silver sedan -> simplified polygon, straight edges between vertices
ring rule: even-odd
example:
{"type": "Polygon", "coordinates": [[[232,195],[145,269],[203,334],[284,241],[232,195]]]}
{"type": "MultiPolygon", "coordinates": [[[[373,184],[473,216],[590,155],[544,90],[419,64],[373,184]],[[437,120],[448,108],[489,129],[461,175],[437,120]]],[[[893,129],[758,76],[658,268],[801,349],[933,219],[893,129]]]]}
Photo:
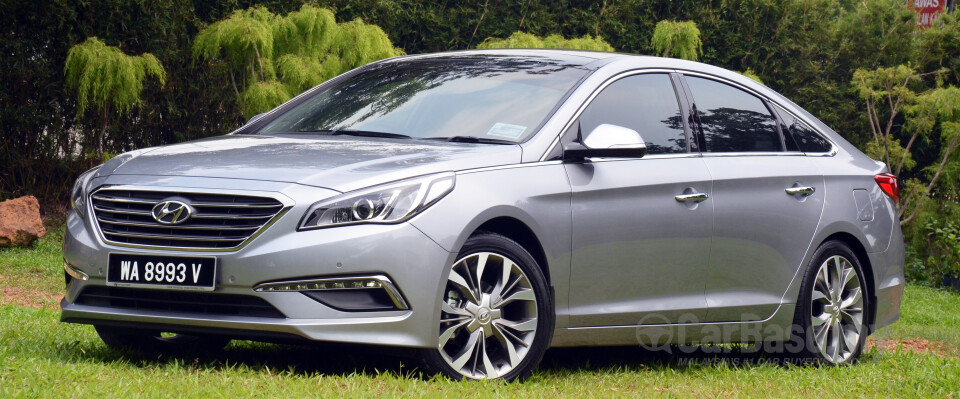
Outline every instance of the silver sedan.
{"type": "Polygon", "coordinates": [[[895,210],[899,192],[896,178],[810,114],[771,89],[731,71],[689,61],[608,53],[543,50],[496,50],[405,56],[369,64],[321,84],[225,136],[128,152],[80,176],[74,188],[64,245],[66,295],[61,304],[63,322],[92,324],[108,346],[149,351],[196,351],[223,348],[231,339],[329,341],[417,348],[427,369],[456,378],[513,380],[530,374],[549,347],[731,343],[759,343],[790,356],[830,364],[849,364],[861,353],[868,333],[897,321],[903,290],[904,245],[895,210]]]}

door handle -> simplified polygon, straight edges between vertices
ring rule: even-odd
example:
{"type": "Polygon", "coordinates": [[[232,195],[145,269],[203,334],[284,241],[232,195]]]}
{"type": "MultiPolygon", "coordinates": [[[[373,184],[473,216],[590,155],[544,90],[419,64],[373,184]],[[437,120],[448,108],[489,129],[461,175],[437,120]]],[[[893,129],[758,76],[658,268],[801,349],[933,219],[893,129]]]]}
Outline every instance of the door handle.
{"type": "Polygon", "coordinates": [[[680,202],[700,202],[704,201],[708,198],[707,194],[703,193],[694,193],[690,194],[675,195],[675,199],[680,202]]]}
{"type": "Polygon", "coordinates": [[[785,192],[790,195],[798,195],[807,196],[812,194],[816,191],[814,187],[806,186],[799,186],[795,187],[785,188],[785,192]]]}

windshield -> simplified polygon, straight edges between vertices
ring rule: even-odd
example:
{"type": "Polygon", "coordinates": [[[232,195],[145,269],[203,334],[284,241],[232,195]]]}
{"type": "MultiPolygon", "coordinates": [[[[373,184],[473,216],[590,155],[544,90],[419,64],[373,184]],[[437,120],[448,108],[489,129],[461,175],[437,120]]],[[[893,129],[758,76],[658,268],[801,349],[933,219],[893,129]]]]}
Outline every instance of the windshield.
{"type": "Polygon", "coordinates": [[[534,57],[473,56],[456,58],[431,58],[380,64],[336,84],[314,95],[283,114],[260,130],[259,134],[292,133],[379,135],[383,137],[433,139],[472,139],[520,142],[535,131],[564,96],[588,71],[582,66],[553,59],[534,57]]]}

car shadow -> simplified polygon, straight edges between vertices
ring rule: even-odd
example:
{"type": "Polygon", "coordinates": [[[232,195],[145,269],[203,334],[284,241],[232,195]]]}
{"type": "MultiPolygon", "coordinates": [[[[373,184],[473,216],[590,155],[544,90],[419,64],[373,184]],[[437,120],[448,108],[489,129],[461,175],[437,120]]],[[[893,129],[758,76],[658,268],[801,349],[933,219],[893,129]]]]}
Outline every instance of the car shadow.
{"type": "MultiPolygon", "coordinates": [[[[410,349],[349,344],[319,343],[305,345],[273,344],[244,341],[235,341],[225,349],[208,353],[172,355],[146,355],[133,352],[108,350],[91,352],[87,354],[107,362],[120,360],[133,362],[143,367],[164,365],[168,363],[190,364],[197,368],[213,370],[241,367],[268,372],[286,372],[296,375],[361,375],[374,376],[386,373],[407,378],[430,379],[432,375],[424,373],[416,350],[410,349]]],[[[584,371],[601,371],[611,369],[639,369],[684,368],[705,366],[752,367],[763,365],[784,365],[792,360],[781,356],[764,353],[751,346],[724,345],[713,347],[672,347],[654,351],[636,347],[609,347],[553,348],[547,351],[539,368],[540,372],[555,375],[575,374],[584,371]]]]}

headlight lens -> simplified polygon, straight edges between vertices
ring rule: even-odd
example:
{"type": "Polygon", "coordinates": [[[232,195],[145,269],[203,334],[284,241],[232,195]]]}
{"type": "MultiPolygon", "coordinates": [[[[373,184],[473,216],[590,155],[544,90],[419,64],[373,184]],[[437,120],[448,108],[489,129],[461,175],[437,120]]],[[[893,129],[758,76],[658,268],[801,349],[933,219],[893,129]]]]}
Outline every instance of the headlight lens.
{"type": "Polygon", "coordinates": [[[81,216],[85,216],[86,212],[86,203],[85,199],[86,195],[86,188],[90,179],[101,166],[97,166],[81,174],[77,179],[73,187],[71,194],[71,205],[81,216]]]}
{"type": "Polygon", "coordinates": [[[453,189],[455,184],[455,173],[440,173],[397,182],[348,193],[316,203],[310,207],[302,219],[299,229],[303,230],[364,223],[377,223],[382,224],[397,223],[406,220],[435,203],[453,189]]]}

